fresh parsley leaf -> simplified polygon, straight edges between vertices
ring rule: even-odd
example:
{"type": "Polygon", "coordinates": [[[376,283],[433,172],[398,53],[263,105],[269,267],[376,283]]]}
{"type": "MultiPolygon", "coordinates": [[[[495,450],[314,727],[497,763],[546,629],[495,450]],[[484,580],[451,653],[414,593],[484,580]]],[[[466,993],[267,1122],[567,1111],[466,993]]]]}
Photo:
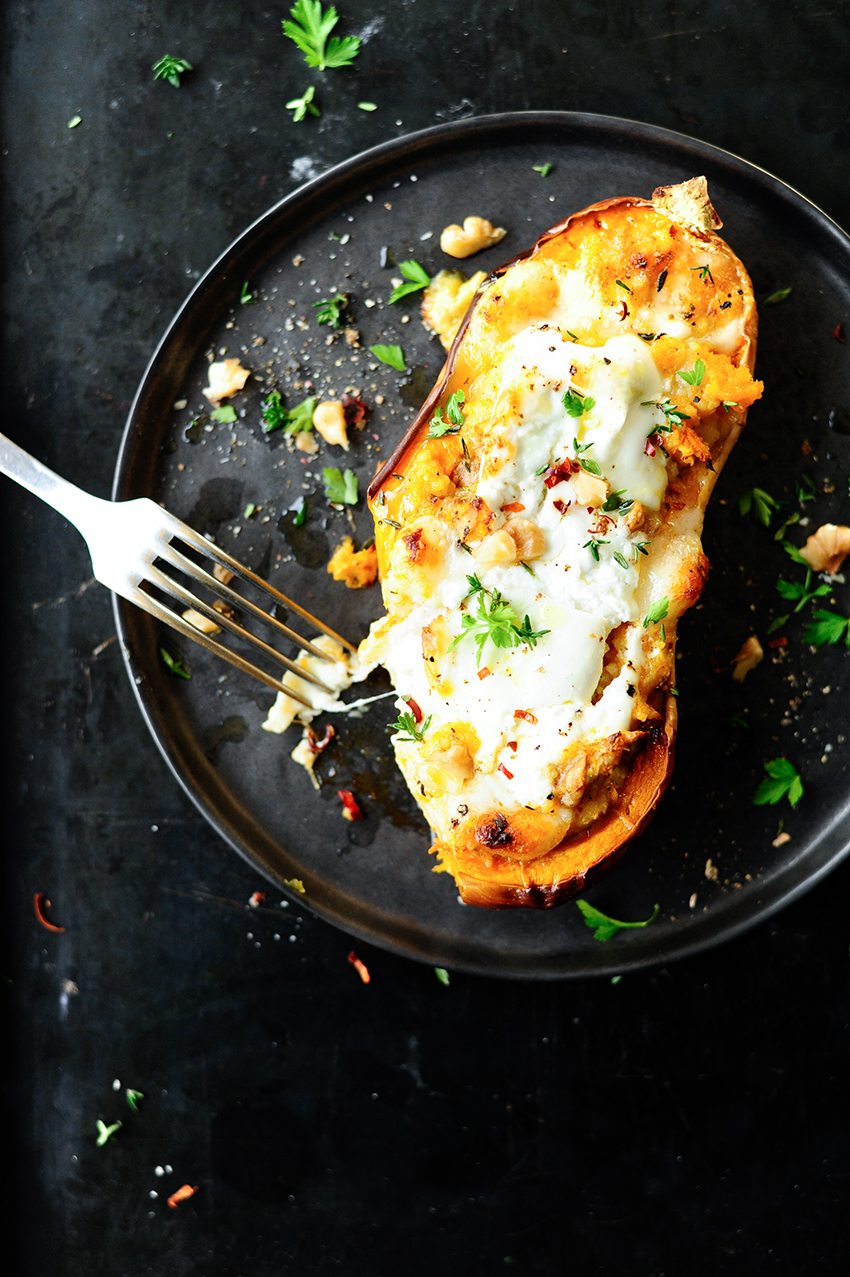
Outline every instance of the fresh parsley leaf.
{"type": "Polygon", "coordinates": [[[450,982],[450,977],[447,969],[435,966],[434,971],[437,978],[443,986],[449,986],[450,982]]]}
{"type": "Polygon", "coordinates": [[[571,418],[579,418],[586,412],[590,411],[595,405],[595,399],[589,396],[582,396],[570,388],[562,398],[562,402],[568,414],[571,418]]]}
{"type": "Polygon", "coordinates": [[[358,108],[366,112],[373,112],[378,109],[376,103],[364,101],[357,104],[358,108]]]}
{"type": "Polygon", "coordinates": [[[708,279],[713,285],[714,281],[710,269],[709,264],[688,268],[692,271],[698,271],[701,279],[704,280],[708,279]]]}
{"type": "Polygon", "coordinates": [[[248,282],[243,282],[239,300],[241,304],[245,305],[257,303],[259,299],[256,293],[250,290],[248,282]]]}
{"type": "Polygon", "coordinates": [[[806,474],[802,474],[795,482],[795,489],[798,501],[802,505],[815,500],[817,495],[815,484],[811,477],[806,474]]]}
{"type": "Polygon", "coordinates": [[[790,806],[795,807],[803,795],[804,789],[801,778],[795,767],[783,757],[763,764],[768,777],[761,782],[752,799],[753,805],[775,805],[787,796],[790,806]]]}
{"type": "Polygon", "coordinates": [[[191,675],[186,669],[181,659],[172,657],[166,648],[161,646],[159,651],[162,662],[171,673],[186,680],[190,679],[191,675]]]}
{"type": "Polygon", "coordinates": [[[317,404],[317,398],[309,397],[286,413],[286,422],[284,432],[287,436],[312,430],[313,426],[313,417],[317,404]]]}
{"type": "Polygon", "coordinates": [[[300,122],[308,113],[318,117],[321,113],[319,109],[313,102],[315,89],[311,84],[305,91],[301,98],[292,99],[286,103],[286,110],[293,110],[293,122],[300,122]]]}
{"type": "Polygon", "coordinates": [[[174,87],[181,87],[180,75],[194,68],[187,60],[166,55],[153,66],[154,80],[164,79],[174,87]]]}
{"type": "Polygon", "coordinates": [[[759,488],[755,488],[743,494],[739,500],[739,511],[742,517],[751,514],[753,518],[765,527],[769,527],[774,511],[779,510],[779,503],[770,494],[759,488]]]}
{"type": "Polygon", "coordinates": [[[99,1118],[96,1123],[97,1133],[96,1145],[100,1147],[106,1144],[111,1137],[122,1127],[122,1122],[118,1121],[108,1126],[99,1118]]]}
{"type": "Polygon", "coordinates": [[[422,743],[432,719],[431,715],[423,722],[418,725],[412,712],[407,713],[400,713],[399,718],[396,723],[391,725],[391,730],[397,733],[403,732],[408,734],[396,736],[400,742],[415,743],[422,743]]]}
{"type": "Polygon", "coordinates": [[[809,644],[818,647],[828,644],[837,644],[843,640],[846,646],[850,649],[850,617],[846,617],[821,609],[813,610],[813,620],[804,632],[804,641],[809,644]]]}
{"type": "Polygon", "coordinates": [[[798,548],[791,542],[786,539],[781,542],[783,549],[795,563],[797,563],[808,569],[810,567],[802,556],[798,548]]]}
{"type": "Polygon", "coordinates": [[[347,302],[346,295],[338,294],[332,298],[312,304],[318,312],[316,319],[318,324],[330,324],[332,328],[337,329],[340,323],[341,313],[347,302]]]}
{"type": "Polygon", "coordinates": [[[698,358],[695,363],[693,370],[678,370],[678,376],[689,385],[696,387],[700,385],[705,377],[706,367],[703,360],[698,358]]]}
{"type": "Polygon", "coordinates": [[[290,11],[292,20],[282,20],[283,32],[304,53],[307,64],[320,70],[348,66],[360,50],[361,40],[357,37],[328,37],[338,21],[337,9],[331,5],[323,12],[320,0],[297,0],[290,11]]]}
{"type": "Polygon", "coordinates": [[[351,469],[346,469],[344,473],[338,468],[323,468],[324,493],[331,503],[353,505],[357,503],[359,490],[357,477],[351,469]]]}
{"type": "Polygon", "coordinates": [[[592,930],[594,939],[603,942],[610,940],[618,932],[625,929],[643,928],[651,924],[657,916],[659,911],[659,904],[655,905],[649,918],[643,921],[635,922],[622,922],[604,914],[586,901],[580,899],[575,902],[584,917],[585,924],[592,930]]]}
{"type": "Polygon", "coordinates": [[[662,622],[667,617],[669,608],[669,600],[666,595],[653,603],[648,610],[643,622],[643,628],[647,628],[651,624],[662,622]]]}
{"type": "Polygon", "coordinates": [[[786,532],[788,527],[799,522],[800,516],[798,512],[793,512],[780,526],[774,535],[774,540],[781,542],[784,541],[786,532]]]}
{"type": "Polygon", "coordinates": [[[289,414],[283,406],[280,392],[274,389],[261,405],[261,411],[264,432],[269,433],[278,429],[286,423],[289,414]]]}
{"type": "Polygon", "coordinates": [[[827,596],[831,591],[831,586],[825,583],[817,586],[814,590],[810,589],[812,578],[812,570],[807,567],[805,582],[789,582],[779,578],[776,588],[780,595],[787,600],[798,600],[797,605],[794,609],[795,613],[799,612],[814,598],[827,596]]]}
{"type": "Polygon", "coordinates": [[[541,165],[532,166],[533,171],[537,172],[544,178],[552,171],[553,165],[550,163],[545,163],[541,165]]]}
{"type": "Polygon", "coordinates": [[[793,290],[792,286],[779,289],[769,295],[764,302],[765,305],[775,305],[785,300],[790,295],[793,290]]]}
{"type": "Polygon", "coordinates": [[[409,260],[399,264],[400,273],[407,282],[394,288],[389,297],[389,304],[393,304],[405,296],[421,290],[427,287],[431,281],[430,277],[421,265],[414,260],[409,260]]]}
{"type": "Polygon", "coordinates": [[[307,518],[308,511],[303,494],[288,508],[294,514],[293,523],[293,527],[298,527],[303,526],[307,518]]]}
{"type": "Polygon", "coordinates": [[[478,595],[478,610],[476,615],[466,614],[462,619],[462,631],[454,640],[448,651],[452,651],[465,637],[472,635],[476,641],[478,666],[480,667],[484,648],[489,639],[497,649],[513,648],[525,643],[534,648],[538,640],[550,631],[535,632],[531,628],[529,617],[525,617],[521,626],[517,624],[518,618],[512,606],[495,590],[488,599],[488,592],[483,590],[478,595]]]}
{"type": "Polygon", "coordinates": [[[234,408],[230,405],[223,405],[211,411],[210,414],[211,419],[222,424],[230,424],[237,422],[237,414],[234,408]]]}
{"type": "Polygon", "coordinates": [[[446,406],[447,419],[443,418],[441,408],[437,410],[429,425],[429,438],[440,438],[448,434],[457,434],[464,423],[463,405],[465,401],[465,394],[461,389],[451,395],[446,406]]]}
{"type": "Polygon", "coordinates": [[[245,507],[243,514],[243,518],[246,520],[251,518],[256,512],[257,508],[254,503],[248,503],[245,507]]]}
{"type": "Polygon", "coordinates": [[[405,360],[401,346],[397,345],[382,345],[378,344],[370,347],[370,351],[378,360],[399,371],[405,371],[405,360]]]}
{"type": "Polygon", "coordinates": [[[138,1101],[144,1099],[144,1094],[137,1090],[130,1088],[125,1088],[125,1097],[128,1105],[133,1112],[138,1112],[138,1101]]]}

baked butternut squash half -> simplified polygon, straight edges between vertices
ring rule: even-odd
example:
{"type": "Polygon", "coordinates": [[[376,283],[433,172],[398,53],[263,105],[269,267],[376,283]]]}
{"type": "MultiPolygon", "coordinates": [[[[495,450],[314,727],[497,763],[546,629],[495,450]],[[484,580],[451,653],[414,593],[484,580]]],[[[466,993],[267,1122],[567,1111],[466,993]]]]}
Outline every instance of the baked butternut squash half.
{"type": "Polygon", "coordinates": [[[360,657],[386,666],[401,699],[394,745],[399,766],[436,836],[433,852],[453,875],[465,903],[491,907],[550,907],[576,895],[607,870],[649,820],[670,778],[676,727],[674,655],[678,617],[698,599],[709,568],[699,540],[708,496],[763,386],[753,380],[757,319],[751,283],[742,264],[721,237],[703,178],[641,198],[611,198],[571,216],[483,283],[458,330],[440,378],[401,444],[369,488],[386,616],[376,623],[360,657]]]}

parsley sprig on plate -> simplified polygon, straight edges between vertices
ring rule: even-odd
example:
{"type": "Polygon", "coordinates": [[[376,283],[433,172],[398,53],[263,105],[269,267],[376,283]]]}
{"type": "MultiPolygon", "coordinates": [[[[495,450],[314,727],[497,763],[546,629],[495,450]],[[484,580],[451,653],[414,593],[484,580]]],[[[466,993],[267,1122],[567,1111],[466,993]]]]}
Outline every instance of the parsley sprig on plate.
{"type": "Polygon", "coordinates": [[[282,22],[284,34],[295,43],[304,54],[307,64],[320,70],[349,66],[360,50],[361,42],[357,36],[339,37],[329,35],[339,21],[337,9],[331,5],[323,12],[320,0],[297,0],[290,11],[291,20],[287,19],[282,22]]]}
{"type": "Polygon", "coordinates": [[[449,434],[457,434],[460,430],[464,423],[463,405],[465,401],[465,394],[461,389],[451,395],[446,405],[446,418],[442,414],[442,409],[438,408],[431,420],[429,427],[428,438],[437,439],[449,434]]]}
{"type": "Polygon", "coordinates": [[[343,472],[338,468],[325,467],[323,471],[323,479],[325,495],[331,503],[338,504],[353,505],[357,504],[359,493],[359,487],[357,475],[348,468],[343,472]]]}
{"type": "Polygon", "coordinates": [[[389,296],[389,304],[393,304],[408,295],[419,291],[427,287],[431,281],[430,277],[423,267],[414,260],[407,260],[399,264],[400,272],[406,282],[395,287],[389,296]]]}
{"type": "Polygon", "coordinates": [[[399,742],[414,743],[422,743],[422,742],[432,720],[431,714],[422,724],[417,722],[412,712],[400,713],[397,722],[391,725],[390,731],[407,734],[396,737],[399,742]]]}
{"type": "Polygon", "coordinates": [[[576,903],[584,918],[586,925],[592,930],[594,939],[603,942],[608,941],[621,930],[643,928],[651,924],[657,916],[659,911],[659,904],[655,905],[649,918],[645,920],[636,922],[624,922],[613,918],[605,914],[584,900],[579,899],[576,903]]]}
{"type": "Polygon", "coordinates": [[[790,806],[795,807],[803,796],[804,790],[801,778],[795,767],[784,756],[764,764],[766,779],[762,781],[752,799],[753,805],[775,805],[787,796],[790,806]]]}
{"type": "Polygon", "coordinates": [[[347,296],[343,294],[338,294],[331,298],[313,303],[313,307],[318,311],[316,318],[318,324],[329,324],[334,330],[339,327],[342,311],[347,303],[347,296]]]}
{"type": "Polygon", "coordinates": [[[166,55],[153,65],[154,80],[164,79],[174,87],[181,88],[180,76],[184,73],[193,69],[192,65],[187,60],[166,55]]]}

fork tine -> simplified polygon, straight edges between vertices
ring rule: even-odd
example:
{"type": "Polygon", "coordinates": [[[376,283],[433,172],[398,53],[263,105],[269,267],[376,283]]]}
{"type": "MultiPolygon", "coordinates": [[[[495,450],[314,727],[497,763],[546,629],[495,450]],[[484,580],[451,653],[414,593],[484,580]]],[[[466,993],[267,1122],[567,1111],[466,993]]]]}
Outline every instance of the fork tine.
{"type": "MultiPolygon", "coordinates": [[[[194,595],[173,578],[151,564],[146,579],[188,607],[201,612],[221,627],[252,643],[266,655],[275,659],[300,677],[331,694],[332,690],[317,677],[297,664],[226,615],[218,612],[203,600],[194,595]]],[[[203,633],[188,622],[191,632],[203,633]]]]}
{"type": "MultiPolygon", "coordinates": [[[[318,618],[272,586],[252,571],[177,518],[163,512],[163,521],[172,536],[177,536],[206,557],[211,558],[264,591],[277,601],[316,628],[335,640],[352,653],[356,651],[355,646],[318,618]]],[[[238,602],[243,602],[241,595],[238,602]]]]}
{"type": "Polygon", "coordinates": [[[125,598],[184,636],[220,657],[243,672],[257,679],[276,692],[283,691],[295,701],[310,709],[315,708],[308,700],[234,651],[204,634],[143,590],[136,587],[120,591],[125,598]]]}
{"type": "Polygon", "coordinates": [[[276,630],[311,654],[324,660],[332,662],[334,658],[311,643],[275,617],[207,572],[178,551],[170,542],[158,557],[176,567],[199,583],[214,591],[237,608],[250,611],[255,617],[273,626],[276,630]]]}

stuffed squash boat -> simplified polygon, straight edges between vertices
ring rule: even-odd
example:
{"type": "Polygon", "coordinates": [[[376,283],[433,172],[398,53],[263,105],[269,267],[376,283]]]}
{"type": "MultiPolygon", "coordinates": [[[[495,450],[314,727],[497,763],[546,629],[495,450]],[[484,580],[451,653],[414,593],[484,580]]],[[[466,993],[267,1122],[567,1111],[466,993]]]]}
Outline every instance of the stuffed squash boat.
{"type": "Polygon", "coordinates": [[[457,333],[440,379],[401,444],[369,488],[386,614],[361,648],[361,661],[386,665],[401,699],[394,746],[401,770],[436,836],[434,851],[454,877],[464,902],[480,905],[548,907],[574,896],[608,868],[649,819],[670,777],[676,722],[674,650],[678,617],[698,599],[709,568],[699,540],[707,498],[762,386],[752,378],[757,320],[751,284],[742,264],[720,236],[703,178],[641,198],[608,199],[561,222],[481,287],[457,333]]]}

